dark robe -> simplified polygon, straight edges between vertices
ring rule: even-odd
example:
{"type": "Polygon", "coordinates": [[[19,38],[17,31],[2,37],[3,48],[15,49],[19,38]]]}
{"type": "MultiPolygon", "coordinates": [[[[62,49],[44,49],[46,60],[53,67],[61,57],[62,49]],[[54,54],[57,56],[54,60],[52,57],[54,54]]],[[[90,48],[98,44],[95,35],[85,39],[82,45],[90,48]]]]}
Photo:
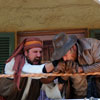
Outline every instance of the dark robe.
{"type": "MultiPolygon", "coordinates": [[[[21,78],[20,86],[20,90],[17,89],[16,85],[13,80],[14,79],[1,78],[0,81],[0,96],[2,96],[7,100],[21,100],[22,97],[27,83],[28,78],[21,78]]],[[[40,94],[41,83],[39,79],[32,79],[29,91],[27,96],[25,100],[37,100],[40,94]]]]}

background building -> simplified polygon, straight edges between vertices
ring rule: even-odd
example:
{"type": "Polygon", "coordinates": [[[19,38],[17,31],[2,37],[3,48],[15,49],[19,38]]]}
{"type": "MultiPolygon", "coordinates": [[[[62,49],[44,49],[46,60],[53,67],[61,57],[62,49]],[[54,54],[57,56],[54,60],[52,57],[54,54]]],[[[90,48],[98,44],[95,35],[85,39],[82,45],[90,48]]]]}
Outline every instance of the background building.
{"type": "Polygon", "coordinates": [[[43,58],[43,62],[45,61],[49,61],[50,59],[50,57],[53,51],[52,41],[52,37],[56,34],[60,32],[65,32],[70,35],[73,34],[77,35],[79,38],[86,37],[94,37],[100,39],[100,5],[94,0],[7,0],[0,0],[0,73],[3,73],[3,70],[6,59],[10,56],[17,45],[26,37],[38,37],[42,39],[43,41],[44,47],[43,58]]]}

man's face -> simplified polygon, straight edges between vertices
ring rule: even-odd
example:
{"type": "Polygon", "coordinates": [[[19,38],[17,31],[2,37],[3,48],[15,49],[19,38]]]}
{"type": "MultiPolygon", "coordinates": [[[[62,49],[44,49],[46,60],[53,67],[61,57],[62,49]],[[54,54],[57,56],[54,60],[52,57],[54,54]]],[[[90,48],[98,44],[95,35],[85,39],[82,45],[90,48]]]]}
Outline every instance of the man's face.
{"type": "Polygon", "coordinates": [[[29,51],[25,51],[25,55],[27,59],[32,65],[36,65],[41,63],[42,55],[42,48],[36,47],[38,48],[34,48],[27,50],[29,51]]]}
{"type": "Polygon", "coordinates": [[[76,52],[76,46],[75,45],[63,56],[63,60],[66,61],[70,60],[75,61],[77,56],[77,52],[76,54],[77,50],[76,52]]]}

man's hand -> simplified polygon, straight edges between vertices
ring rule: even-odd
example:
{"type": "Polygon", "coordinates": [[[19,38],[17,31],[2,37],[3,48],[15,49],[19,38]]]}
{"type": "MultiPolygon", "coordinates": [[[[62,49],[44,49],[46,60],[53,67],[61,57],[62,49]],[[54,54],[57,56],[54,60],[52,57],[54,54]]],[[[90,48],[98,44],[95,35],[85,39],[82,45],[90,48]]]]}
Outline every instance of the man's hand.
{"type": "Polygon", "coordinates": [[[84,72],[83,68],[82,67],[78,67],[78,73],[80,73],[84,72]]]}
{"type": "Polygon", "coordinates": [[[54,71],[58,72],[65,73],[65,68],[66,70],[65,66],[65,62],[59,62],[54,71]]]}
{"type": "Polygon", "coordinates": [[[78,64],[79,63],[77,63],[73,61],[68,61],[66,62],[59,62],[57,66],[56,66],[54,71],[56,72],[63,73],[79,73],[83,72],[82,66],[81,68],[78,64]]]}
{"type": "Polygon", "coordinates": [[[78,64],[79,63],[77,63],[73,61],[67,61],[66,64],[66,72],[73,73],[79,73],[83,72],[82,66],[81,68],[78,64]]]}

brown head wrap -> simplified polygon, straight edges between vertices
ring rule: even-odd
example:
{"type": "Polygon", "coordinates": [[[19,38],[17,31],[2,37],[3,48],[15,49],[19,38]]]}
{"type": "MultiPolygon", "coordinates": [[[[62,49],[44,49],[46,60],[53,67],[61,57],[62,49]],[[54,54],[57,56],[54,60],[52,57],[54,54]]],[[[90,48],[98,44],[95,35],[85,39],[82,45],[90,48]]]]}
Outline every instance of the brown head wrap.
{"type": "Polygon", "coordinates": [[[40,39],[36,38],[27,38],[23,40],[22,43],[19,44],[19,45],[14,51],[11,57],[9,57],[9,58],[6,62],[7,64],[10,60],[11,61],[12,58],[15,57],[15,62],[13,68],[14,72],[15,71],[14,75],[14,79],[17,84],[18,90],[19,88],[20,80],[21,70],[22,72],[22,67],[23,67],[25,63],[25,59],[24,52],[26,50],[28,50],[32,48],[38,47],[42,48],[42,41],[40,39]]]}

